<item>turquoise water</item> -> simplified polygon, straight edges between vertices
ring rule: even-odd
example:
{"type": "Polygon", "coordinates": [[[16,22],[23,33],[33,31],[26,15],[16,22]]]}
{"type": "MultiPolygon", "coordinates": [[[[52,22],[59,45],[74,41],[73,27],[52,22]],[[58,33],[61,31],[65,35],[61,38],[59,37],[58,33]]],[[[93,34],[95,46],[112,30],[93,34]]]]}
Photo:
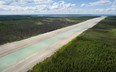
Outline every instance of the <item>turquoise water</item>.
{"type": "Polygon", "coordinates": [[[2,57],[0,57],[0,72],[9,67],[12,65],[13,65],[22,60],[28,57],[29,56],[30,56],[35,53],[39,52],[41,49],[46,48],[51,45],[57,43],[57,42],[62,40],[62,39],[70,36],[77,31],[78,31],[83,28],[100,20],[98,19],[95,20],[95,19],[91,21],[90,21],[87,23],[78,27],[67,31],[63,33],[61,33],[55,36],[40,42],[35,44],[28,47],[22,48],[22,49],[15,52],[2,57]]]}

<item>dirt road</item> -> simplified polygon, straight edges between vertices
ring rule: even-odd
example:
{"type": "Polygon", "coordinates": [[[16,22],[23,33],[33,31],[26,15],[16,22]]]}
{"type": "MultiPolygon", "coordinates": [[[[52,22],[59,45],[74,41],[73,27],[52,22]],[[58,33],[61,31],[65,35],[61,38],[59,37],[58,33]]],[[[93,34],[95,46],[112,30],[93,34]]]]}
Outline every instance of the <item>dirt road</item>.
{"type": "Polygon", "coordinates": [[[50,56],[60,48],[64,45],[66,44],[74,38],[86,30],[92,27],[105,18],[106,17],[99,17],[97,18],[91,19],[81,23],[71,26],[60,29],[50,32],[27,39],[16,42],[10,43],[0,46],[0,72],[25,72],[32,68],[35,64],[42,61],[46,58],[50,56]]]}

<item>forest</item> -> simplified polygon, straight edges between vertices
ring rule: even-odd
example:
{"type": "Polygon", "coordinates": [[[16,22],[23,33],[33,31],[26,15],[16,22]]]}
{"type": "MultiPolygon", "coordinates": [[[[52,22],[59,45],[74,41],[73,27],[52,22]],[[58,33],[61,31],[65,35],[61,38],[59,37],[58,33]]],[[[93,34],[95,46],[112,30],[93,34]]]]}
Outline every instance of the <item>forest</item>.
{"type": "Polygon", "coordinates": [[[115,17],[111,16],[113,17],[108,17],[104,20],[98,23],[97,25],[81,34],[81,35],[77,37],[66,45],[64,46],[56,52],[55,53],[55,54],[48,58],[43,61],[44,62],[39,63],[32,68],[34,69],[27,71],[30,72],[116,72],[116,17],[114,16],[115,17]]]}
{"type": "Polygon", "coordinates": [[[34,36],[44,33],[58,29],[68,26],[73,25],[86,20],[89,19],[97,17],[98,16],[88,16],[72,17],[41,17],[33,15],[19,16],[21,15],[11,15],[7,16],[7,15],[5,16],[0,16],[0,45],[10,42],[17,41],[28,38],[34,36]]]}

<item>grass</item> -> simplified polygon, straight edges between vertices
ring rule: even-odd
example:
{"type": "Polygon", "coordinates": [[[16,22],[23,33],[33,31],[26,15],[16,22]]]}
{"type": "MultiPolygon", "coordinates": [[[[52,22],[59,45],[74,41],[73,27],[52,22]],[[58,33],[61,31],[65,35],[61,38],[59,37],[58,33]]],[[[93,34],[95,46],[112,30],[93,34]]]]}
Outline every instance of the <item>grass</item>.
{"type": "Polygon", "coordinates": [[[38,35],[39,34],[45,33],[51,31],[64,27],[76,24],[80,22],[84,21],[88,19],[95,18],[90,16],[84,17],[45,17],[29,16],[0,16],[0,45],[3,44],[10,42],[21,40],[27,38],[38,35]]]}
{"type": "Polygon", "coordinates": [[[82,34],[78,37],[73,40],[66,45],[64,46],[58,51],[53,55],[42,62],[34,66],[32,70],[28,71],[29,72],[116,72],[116,17],[109,17],[102,21],[94,27],[88,30],[82,34]]]}

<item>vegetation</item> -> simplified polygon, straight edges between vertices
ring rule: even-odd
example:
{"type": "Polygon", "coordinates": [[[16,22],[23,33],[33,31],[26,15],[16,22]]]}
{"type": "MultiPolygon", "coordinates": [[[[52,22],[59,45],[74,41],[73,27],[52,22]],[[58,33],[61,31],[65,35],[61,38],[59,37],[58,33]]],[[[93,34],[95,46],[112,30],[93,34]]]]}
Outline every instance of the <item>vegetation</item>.
{"type": "Polygon", "coordinates": [[[66,45],[64,46],[52,56],[44,61],[38,64],[31,70],[28,72],[116,72],[116,17],[109,17],[102,21],[94,27],[88,30],[72,41],[66,45]]]}
{"type": "Polygon", "coordinates": [[[93,17],[88,17],[90,16],[84,17],[46,17],[30,16],[0,16],[0,44],[4,44],[5,43],[19,40],[27,38],[33,36],[47,32],[57,29],[71,25],[73,25],[80,22],[84,21],[91,18],[95,18],[93,17]]]}

